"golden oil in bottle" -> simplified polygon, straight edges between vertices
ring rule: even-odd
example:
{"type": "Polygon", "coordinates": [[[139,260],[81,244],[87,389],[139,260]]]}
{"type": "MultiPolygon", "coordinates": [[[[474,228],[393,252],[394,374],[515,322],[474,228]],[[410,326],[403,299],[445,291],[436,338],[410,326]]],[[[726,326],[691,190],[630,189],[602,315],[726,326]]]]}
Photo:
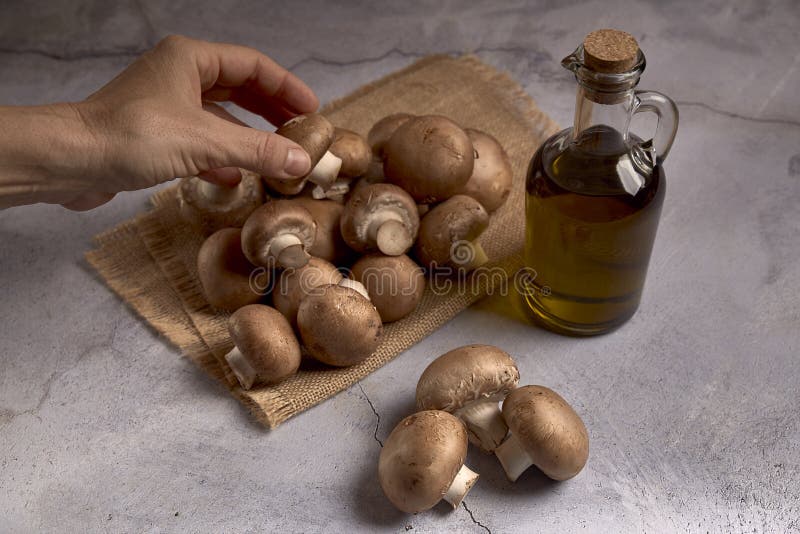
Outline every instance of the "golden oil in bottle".
{"type": "Polygon", "coordinates": [[[669,99],[658,93],[633,90],[644,67],[644,59],[637,45],[634,58],[621,72],[603,72],[585,61],[584,50],[589,37],[582,46],[564,61],[564,65],[575,73],[579,83],[574,126],[556,134],[542,145],[531,160],[526,185],[526,244],[525,259],[528,273],[523,284],[525,301],[532,316],[537,322],[556,332],[572,335],[592,335],[611,331],[631,317],[639,306],[665,193],[665,175],[661,164],[673,140],[677,123],[677,110],[669,99]],[[645,110],[658,112],[660,119],[654,140],[645,142],[627,131],[632,113],[645,110]]]}

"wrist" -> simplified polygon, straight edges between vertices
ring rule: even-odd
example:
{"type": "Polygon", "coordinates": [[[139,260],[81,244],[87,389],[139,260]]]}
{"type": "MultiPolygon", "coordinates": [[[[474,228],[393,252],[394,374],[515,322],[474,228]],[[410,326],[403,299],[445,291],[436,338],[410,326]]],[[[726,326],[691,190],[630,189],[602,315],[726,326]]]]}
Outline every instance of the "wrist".
{"type": "Polygon", "coordinates": [[[23,107],[0,107],[0,207],[4,207],[41,202],[54,203],[65,203],[88,191],[96,189],[96,173],[91,170],[99,168],[103,149],[96,134],[87,119],[87,111],[82,104],[65,104],[23,107]]]}

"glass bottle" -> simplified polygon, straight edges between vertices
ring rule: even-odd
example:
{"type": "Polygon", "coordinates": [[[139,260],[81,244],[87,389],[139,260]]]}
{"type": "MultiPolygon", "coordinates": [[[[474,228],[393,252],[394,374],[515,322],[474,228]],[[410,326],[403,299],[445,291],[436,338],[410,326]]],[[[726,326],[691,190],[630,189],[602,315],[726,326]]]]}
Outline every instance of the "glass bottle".
{"type": "Polygon", "coordinates": [[[526,183],[526,274],[522,287],[527,307],[535,321],[556,332],[571,335],[593,335],[608,332],[628,320],[638,308],[665,193],[665,177],[662,165],[674,140],[678,121],[677,106],[667,97],[657,92],[634,90],[645,67],[645,58],[632,36],[615,30],[601,30],[591,33],[579,48],[561,62],[563,66],[574,73],[578,84],[574,125],[556,134],[543,143],[531,160],[526,183]],[[653,139],[645,141],[628,131],[633,114],[645,111],[655,112],[658,122],[653,139]]]}

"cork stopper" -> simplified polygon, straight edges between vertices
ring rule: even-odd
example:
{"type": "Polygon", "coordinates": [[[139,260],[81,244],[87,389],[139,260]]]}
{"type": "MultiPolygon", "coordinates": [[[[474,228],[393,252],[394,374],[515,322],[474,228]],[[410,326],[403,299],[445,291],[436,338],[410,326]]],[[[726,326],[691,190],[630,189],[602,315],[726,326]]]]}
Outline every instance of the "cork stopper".
{"type": "Polygon", "coordinates": [[[587,67],[597,72],[610,73],[619,73],[628,71],[636,64],[639,48],[637,41],[633,36],[623,31],[611,29],[601,29],[592,32],[586,36],[583,43],[584,51],[584,62],[587,67]]]}

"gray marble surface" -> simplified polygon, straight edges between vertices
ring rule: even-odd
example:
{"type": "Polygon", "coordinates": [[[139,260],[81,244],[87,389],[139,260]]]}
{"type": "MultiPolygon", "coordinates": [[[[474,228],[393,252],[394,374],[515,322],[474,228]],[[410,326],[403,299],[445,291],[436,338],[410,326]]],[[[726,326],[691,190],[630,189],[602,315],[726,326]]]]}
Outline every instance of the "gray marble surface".
{"type": "Polygon", "coordinates": [[[357,386],[269,432],[256,425],[237,402],[156,336],[96,278],[81,258],[93,235],[144,210],[149,192],[122,194],[107,206],[81,215],[43,204],[0,212],[0,530],[4,532],[107,531],[117,532],[362,531],[459,532],[610,531],[783,532],[800,530],[800,70],[800,7],[794,0],[757,2],[424,2],[378,3],[203,1],[62,2],[6,0],[0,13],[0,104],[29,104],[82,99],[168,32],[246,44],[263,50],[306,80],[325,102],[430,53],[475,52],[486,62],[509,72],[562,125],[571,122],[574,82],[557,64],[592,28],[612,26],[635,33],[648,57],[648,70],[639,86],[663,91],[680,103],[681,127],[667,165],[668,192],[642,308],[626,326],[605,337],[583,340],[559,337],[528,325],[504,299],[492,298],[475,306],[357,386]],[[591,459],[582,474],[567,483],[551,483],[533,469],[511,485],[492,458],[471,452],[469,462],[482,476],[463,507],[451,512],[443,505],[417,516],[401,515],[386,502],[375,480],[380,443],[411,408],[416,377],[434,356],[467,342],[492,342],[518,358],[524,382],[548,385],[565,395],[585,418],[592,439],[591,459]]]}

